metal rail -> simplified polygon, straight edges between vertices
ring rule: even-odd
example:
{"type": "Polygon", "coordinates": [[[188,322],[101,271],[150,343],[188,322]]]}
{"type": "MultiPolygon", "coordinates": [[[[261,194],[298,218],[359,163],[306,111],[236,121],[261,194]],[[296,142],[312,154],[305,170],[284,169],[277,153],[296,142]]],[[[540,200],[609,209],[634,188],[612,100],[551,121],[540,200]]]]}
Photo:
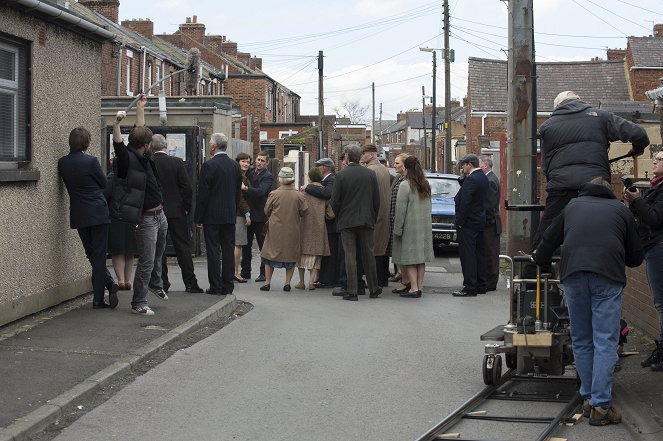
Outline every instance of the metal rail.
{"type": "MultiPolygon", "coordinates": [[[[555,383],[564,383],[575,384],[577,379],[569,377],[551,377],[517,376],[513,368],[505,373],[500,384],[496,386],[492,385],[488,386],[468,400],[421,436],[415,441],[432,441],[446,438],[439,436],[447,433],[462,420],[489,421],[511,422],[517,424],[544,424],[546,425],[535,441],[544,441],[558,428],[559,424],[567,420],[580,401],[580,397],[577,389],[574,394],[554,393],[539,393],[535,392],[525,393],[500,391],[509,385],[526,382],[533,384],[544,382],[548,384],[555,383]],[[490,399],[499,400],[541,402],[554,402],[567,403],[558,414],[550,417],[507,416],[485,415],[471,415],[470,413],[480,405],[490,399]]],[[[482,439],[454,437],[455,441],[507,441],[503,439],[492,438],[482,439]]]]}

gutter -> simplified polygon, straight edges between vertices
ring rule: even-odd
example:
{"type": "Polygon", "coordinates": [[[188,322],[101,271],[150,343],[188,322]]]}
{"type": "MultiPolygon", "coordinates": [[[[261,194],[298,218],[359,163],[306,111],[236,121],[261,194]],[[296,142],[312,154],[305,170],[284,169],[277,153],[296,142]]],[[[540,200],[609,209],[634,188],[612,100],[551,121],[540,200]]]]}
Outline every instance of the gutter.
{"type": "Polygon", "coordinates": [[[113,40],[117,37],[115,33],[109,31],[80,17],[54,7],[41,1],[35,0],[8,0],[9,5],[13,3],[25,7],[30,12],[35,11],[53,18],[61,20],[70,25],[88,33],[104,39],[113,40]]]}
{"type": "Polygon", "coordinates": [[[639,70],[659,70],[663,69],[663,67],[659,66],[633,66],[629,68],[630,71],[639,70]]]}

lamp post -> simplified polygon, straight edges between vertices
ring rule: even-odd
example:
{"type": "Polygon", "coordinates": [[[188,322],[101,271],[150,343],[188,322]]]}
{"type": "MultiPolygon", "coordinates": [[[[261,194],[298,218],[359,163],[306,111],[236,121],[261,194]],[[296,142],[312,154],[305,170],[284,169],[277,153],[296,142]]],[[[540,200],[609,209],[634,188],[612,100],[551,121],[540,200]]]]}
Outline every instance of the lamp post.
{"type": "Polygon", "coordinates": [[[432,126],[431,130],[432,134],[431,151],[431,171],[436,173],[436,161],[435,157],[436,149],[436,115],[437,111],[436,106],[436,49],[425,47],[420,47],[420,51],[425,52],[431,52],[433,57],[433,72],[432,95],[432,126]]]}

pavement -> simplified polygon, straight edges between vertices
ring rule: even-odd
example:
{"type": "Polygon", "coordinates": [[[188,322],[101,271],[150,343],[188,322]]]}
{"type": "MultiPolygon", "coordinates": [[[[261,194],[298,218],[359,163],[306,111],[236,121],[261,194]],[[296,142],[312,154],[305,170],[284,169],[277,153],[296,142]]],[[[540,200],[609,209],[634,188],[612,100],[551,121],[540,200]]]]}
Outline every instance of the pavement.
{"type": "MultiPolygon", "coordinates": [[[[219,319],[231,317],[240,303],[233,295],[223,297],[184,293],[177,265],[169,262],[169,272],[173,285],[165,302],[150,294],[150,305],[155,311],[155,316],[143,317],[130,313],[131,291],[119,291],[120,305],[114,310],[92,310],[90,294],[0,328],[0,441],[25,440],[62,418],[82,401],[127,373],[138,370],[140,365],[167,345],[219,319]]],[[[652,343],[632,329],[625,350],[640,353],[619,359],[622,367],[615,377],[614,390],[614,404],[622,412],[626,425],[635,440],[663,440],[663,374],[640,368],[640,361],[650,354],[652,343]]],[[[449,293],[449,280],[459,280],[460,266],[456,263],[430,270],[425,288],[430,292],[449,293]]],[[[203,262],[198,260],[196,270],[201,286],[207,286],[203,262]]]]}

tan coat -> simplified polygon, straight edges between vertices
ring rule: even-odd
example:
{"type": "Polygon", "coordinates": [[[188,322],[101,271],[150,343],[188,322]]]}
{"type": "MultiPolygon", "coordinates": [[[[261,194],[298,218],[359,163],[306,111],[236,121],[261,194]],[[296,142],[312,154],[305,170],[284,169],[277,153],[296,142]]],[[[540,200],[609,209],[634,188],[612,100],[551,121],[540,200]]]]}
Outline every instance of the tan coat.
{"type": "Polygon", "coordinates": [[[374,256],[385,256],[389,241],[390,233],[390,228],[389,215],[391,200],[391,191],[390,174],[386,167],[380,163],[378,159],[374,159],[366,165],[368,168],[376,173],[378,184],[378,190],[380,201],[380,206],[374,230],[374,256]]]}
{"type": "MultiPolygon", "coordinates": [[[[303,219],[302,230],[302,234],[301,253],[316,256],[330,256],[330,250],[327,237],[327,230],[325,220],[326,216],[331,219],[335,216],[326,200],[311,195],[307,193],[303,193],[309,209],[303,219]]],[[[313,185],[323,187],[322,183],[310,183],[313,185]]]]}
{"type": "Polygon", "coordinates": [[[261,257],[277,262],[297,262],[300,258],[302,219],[308,209],[307,201],[301,193],[295,189],[293,185],[283,185],[270,193],[265,204],[265,213],[268,218],[267,227],[267,232],[261,253],[261,257]]]}

